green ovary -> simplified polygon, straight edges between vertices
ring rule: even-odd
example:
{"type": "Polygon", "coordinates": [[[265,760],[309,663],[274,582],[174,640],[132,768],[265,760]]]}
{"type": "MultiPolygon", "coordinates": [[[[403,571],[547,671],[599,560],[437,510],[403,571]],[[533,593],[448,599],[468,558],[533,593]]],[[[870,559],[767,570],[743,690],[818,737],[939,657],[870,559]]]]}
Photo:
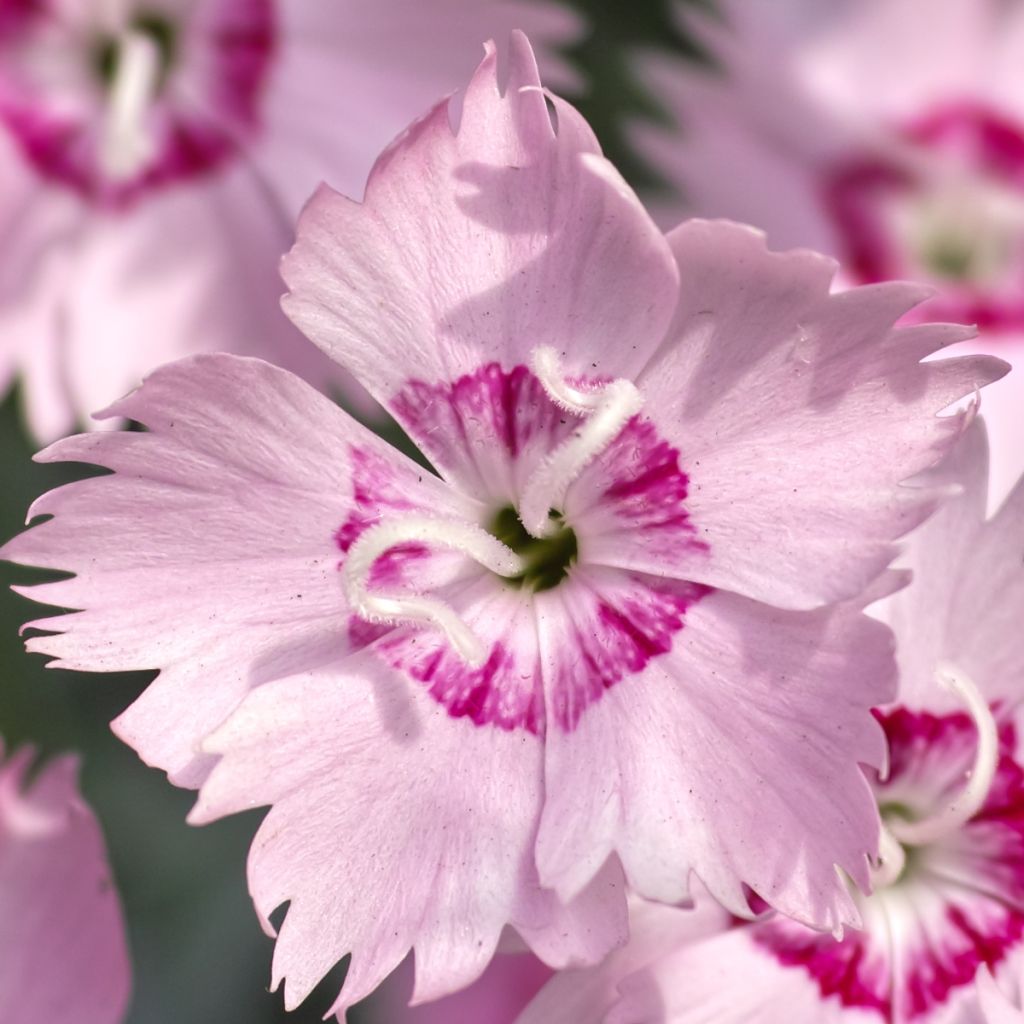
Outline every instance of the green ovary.
{"type": "MultiPolygon", "coordinates": [[[[516,587],[525,586],[536,593],[556,587],[566,576],[570,567],[576,560],[578,553],[577,539],[573,530],[564,524],[551,536],[540,539],[530,536],[524,528],[514,507],[507,505],[498,511],[486,526],[488,532],[521,556],[527,566],[521,575],[507,578],[507,582],[516,587]]],[[[561,517],[553,511],[548,515],[561,524],[561,517]]]]}

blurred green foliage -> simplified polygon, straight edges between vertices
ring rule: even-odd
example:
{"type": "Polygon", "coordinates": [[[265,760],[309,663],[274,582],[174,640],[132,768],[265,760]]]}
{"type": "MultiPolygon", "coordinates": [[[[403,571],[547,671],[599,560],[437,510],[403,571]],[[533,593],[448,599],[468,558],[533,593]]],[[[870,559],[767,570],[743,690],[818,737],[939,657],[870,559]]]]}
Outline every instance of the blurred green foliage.
{"type": "MultiPolygon", "coordinates": [[[[246,892],[244,868],[248,844],[261,816],[261,811],[197,829],[184,824],[193,796],[169,785],[162,773],[149,769],[109,731],[109,722],[135,698],[149,680],[147,675],[94,676],[46,669],[43,658],[25,653],[17,631],[23,622],[39,613],[38,608],[10,591],[7,585],[42,578],[23,569],[0,563],[0,730],[9,748],[30,742],[45,756],[72,750],[81,754],[83,790],[103,823],[128,923],[136,986],[128,1024],[203,1024],[225,1022],[310,1024],[320,1020],[336,994],[343,967],[335,971],[299,1010],[286,1015],[279,994],[268,995],[272,943],[261,931],[246,892]]],[[[628,116],[661,116],[655,98],[644,94],[630,74],[628,48],[658,46],[692,57],[692,50],[675,28],[669,0],[577,0],[576,6],[590,22],[589,31],[569,54],[582,73],[586,91],[572,98],[592,124],[609,156],[636,186],[652,186],[655,180],[626,146],[623,127],[628,116]]],[[[21,426],[16,394],[0,405],[0,538],[10,537],[21,528],[28,505],[39,493],[82,475],[82,467],[37,465],[31,462],[32,445],[21,426]]],[[[371,1006],[351,1014],[354,1024],[368,1024],[375,1019],[371,1006]]]]}

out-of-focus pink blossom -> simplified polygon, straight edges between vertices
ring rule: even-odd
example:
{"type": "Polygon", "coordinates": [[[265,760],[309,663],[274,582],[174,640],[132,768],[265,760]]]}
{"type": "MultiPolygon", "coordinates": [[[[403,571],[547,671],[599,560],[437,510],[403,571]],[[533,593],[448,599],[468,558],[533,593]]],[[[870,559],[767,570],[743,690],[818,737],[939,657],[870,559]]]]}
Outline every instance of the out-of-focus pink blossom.
{"type": "MultiPolygon", "coordinates": [[[[674,186],[678,198],[661,203],[659,216],[670,225],[686,215],[728,217],[758,225],[776,246],[807,246],[840,259],[843,284],[905,279],[928,283],[937,293],[913,315],[980,326],[984,346],[1024,366],[1024,3],[1008,0],[724,0],[720,20],[680,10],[711,55],[712,63],[700,65],[644,53],[637,68],[676,126],[637,125],[633,138],[661,176],[674,186]]],[[[1014,374],[987,396],[983,410],[994,440],[993,503],[1004,497],[1024,468],[1024,384],[1014,374]]]]}
{"type": "Polygon", "coordinates": [[[7,1024],[40,1024],[47,1021],[73,1021],[77,1024],[118,1024],[123,1018],[130,991],[130,972],[122,917],[97,820],[77,792],[77,762],[69,756],[49,763],[32,779],[27,778],[33,752],[24,748],[0,763],[0,1017],[7,1024]]]}
{"type": "Polygon", "coordinates": [[[832,1024],[974,1024],[980,999],[991,1024],[1014,1024],[1023,1018],[998,991],[989,971],[1017,992],[1024,945],[1024,749],[1020,736],[1024,690],[1024,565],[1024,480],[993,519],[986,521],[986,442],[980,421],[971,428],[953,457],[931,480],[961,489],[912,538],[905,564],[914,572],[912,584],[889,599],[884,610],[897,635],[900,670],[899,703],[877,713],[891,749],[887,776],[869,775],[883,822],[884,838],[871,896],[856,895],[864,926],[837,939],[775,914],[714,933],[655,942],[652,936],[671,922],[667,908],[647,907],[634,916],[631,943],[606,964],[587,973],[582,983],[596,998],[588,1015],[575,1012],[576,991],[560,977],[543,991],[518,1024],[696,1024],[703,1021],[832,1024]],[[627,957],[637,966],[631,974],[620,967],[627,957]]]}
{"type": "Polygon", "coordinates": [[[919,287],[891,284],[832,294],[833,261],[809,252],[773,253],[749,227],[697,221],[662,236],[570,105],[542,93],[530,44],[515,34],[502,91],[493,47],[469,84],[456,125],[445,102],[416,123],[375,164],[362,204],[323,188],[306,209],[286,267],[288,314],[392,412],[438,473],[407,460],[291,375],[257,360],[201,356],[161,369],[106,414],[143,422],[149,433],[100,433],[60,441],[39,458],[91,462],[114,471],[46,494],[33,510],[53,517],[8,544],[3,557],[78,574],[32,590],[40,600],[82,610],[41,625],[62,631],[28,643],[76,669],[159,668],[162,673],[115,727],[146,759],[201,790],[194,822],[269,803],[249,860],[250,889],[267,931],[276,908],[289,902],[275,950],[274,979],[295,1006],[345,952],[353,957],[335,1012],[342,1013],[415,950],[416,1000],[435,999],[472,982],[486,967],[507,924],[552,968],[594,962],[623,936],[626,882],[649,899],[681,902],[692,874],[735,913],[749,913],[749,891],[809,924],[830,929],[857,918],[855,903],[835,866],[866,887],[879,832],[874,800],[859,765],[881,763],[884,735],[868,709],[891,699],[895,668],[887,630],[848,605],[893,559],[896,539],[929,514],[943,490],[900,484],[938,460],[961,432],[966,416],[934,414],[1004,372],[997,359],[921,360],[970,332],[952,325],[893,326],[920,297],[919,287]]]}
{"type": "Polygon", "coordinates": [[[426,104],[456,88],[473,67],[484,39],[515,27],[529,28],[546,44],[553,73],[569,74],[552,49],[578,30],[570,12],[540,0],[1,0],[0,19],[0,390],[20,378],[30,425],[38,438],[51,441],[137,384],[145,373],[164,362],[194,352],[227,351],[266,357],[324,386],[340,385],[355,402],[366,396],[301,337],[280,313],[278,261],[291,242],[294,220],[303,201],[324,179],[358,195],[375,154],[426,104]]]}

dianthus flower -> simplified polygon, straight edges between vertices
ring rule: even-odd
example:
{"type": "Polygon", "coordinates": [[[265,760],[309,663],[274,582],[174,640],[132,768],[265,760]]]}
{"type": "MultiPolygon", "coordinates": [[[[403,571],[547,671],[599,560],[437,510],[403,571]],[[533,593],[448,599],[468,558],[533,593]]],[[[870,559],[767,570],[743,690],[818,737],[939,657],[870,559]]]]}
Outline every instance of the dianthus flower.
{"type": "MultiPolygon", "coordinates": [[[[869,0],[853,4],[725,0],[723,21],[689,16],[687,21],[713,56],[714,68],[646,54],[637,62],[642,76],[679,127],[639,126],[634,139],[661,176],[677,185],[680,201],[667,203],[661,213],[672,224],[682,215],[728,217],[759,225],[776,246],[808,246],[838,258],[848,284],[905,279],[929,283],[938,290],[916,315],[982,326],[987,347],[997,343],[1010,362],[1024,360],[1024,19],[1024,5],[993,0],[869,0]]],[[[986,417],[994,438],[993,489],[1004,495],[1024,469],[1018,438],[1024,430],[1024,394],[1013,376],[986,396],[986,417]]]]}
{"type": "Polygon", "coordinates": [[[124,1017],[130,989],[130,972],[122,918],[97,820],[77,792],[75,759],[67,757],[49,763],[31,782],[25,783],[33,752],[24,748],[0,763],[0,948],[0,1002],[4,1024],[38,1024],[45,1021],[67,1020],[82,1024],[118,1024],[124,1017]]]}
{"type": "Polygon", "coordinates": [[[807,923],[833,929],[857,913],[836,865],[865,887],[879,832],[875,804],[859,765],[881,763],[884,735],[868,709],[892,699],[894,672],[888,630],[848,606],[822,606],[857,593],[892,560],[895,540],[932,510],[937,493],[899,483],[937,460],[961,430],[964,416],[935,414],[1005,369],[997,359],[919,360],[968,333],[958,326],[892,327],[921,294],[917,287],[885,285],[832,295],[833,261],[809,252],[772,254],[752,228],[696,221],[662,236],[569,105],[542,92],[529,43],[514,35],[505,91],[499,90],[493,47],[469,84],[456,128],[446,102],[413,125],[376,163],[362,204],[323,188],[306,208],[286,270],[289,315],[396,416],[437,474],[394,451],[287,372],[241,357],[197,357],[162,369],[105,414],[142,422],[150,432],[85,435],[56,443],[40,459],[87,461],[114,471],[45,494],[33,511],[54,517],[8,544],[3,557],[77,574],[32,591],[40,600],[82,610],[34,624],[64,632],[28,641],[72,669],[161,668],[160,676],[114,726],[145,758],[185,785],[202,785],[194,822],[271,803],[250,855],[249,884],[264,923],[287,900],[273,971],[293,1006],[346,951],[353,955],[337,1012],[367,993],[414,948],[419,1001],[470,983],[486,966],[507,923],[551,966],[594,959],[622,936],[624,876],[641,895],[673,903],[686,897],[691,872],[736,913],[746,911],[748,890],[807,923]]]}
{"type": "MultiPolygon", "coordinates": [[[[691,1024],[698,1021],[809,1024],[932,1024],[974,1024],[979,994],[988,1008],[1001,1005],[990,970],[1016,984],[1024,946],[1024,754],[1020,733],[1024,639],[1020,627],[1024,610],[1024,482],[991,521],[986,521],[986,445],[979,420],[942,472],[945,481],[963,490],[911,538],[908,562],[914,582],[890,601],[888,616],[896,632],[900,679],[899,702],[877,713],[890,745],[888,774],[871,776],[884,836],[871,896],[857,895],[864,927],[836,939],[775,914],[694,940],[653,943],[651,933],[685,911],[648,906],[635,920],[632,943],[603,967],[560,977],[519,1020],[524,1024],[691,1024]],[[586,998],[592,1013],[579,1015],[573,1002],[586,998]]],[[[1021,1020],[1017,1017],[993,1017],[991,1024],[1021,1020]]]]}
{"type": "Polygon", "coordinates": [[[554,5],[517,0],[4,0],[0,4],[0,235],[5,249],[0,274],[0,393],[20,376],[30,427],[44,441],[63,434],[85,415],[134,388],[145,373],[168,360],[200,351],[227,351],[263,356],[321,383],[338,382],[329,365],[280,313],[278,261],[291,242],[294,219],[308,194],[323,180],[358,191],[377,153],[428,101],[454,90],[471,70],[481,39],[517,27],[531,29],[552,46],[573,36],[576,20],[554,5]]]}

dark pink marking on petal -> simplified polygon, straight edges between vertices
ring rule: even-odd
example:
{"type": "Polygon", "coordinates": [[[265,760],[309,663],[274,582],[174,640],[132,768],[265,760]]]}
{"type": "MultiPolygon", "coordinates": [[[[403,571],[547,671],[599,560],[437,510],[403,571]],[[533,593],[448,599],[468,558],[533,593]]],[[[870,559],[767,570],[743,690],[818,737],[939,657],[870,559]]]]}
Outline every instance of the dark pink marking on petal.
{"type": "Polygon", "coordinates": [[[907,256],[900,241],[891,237],[880,208],[895,193],[907,193],[914,187],[914,178],[908,170],[872,156],[850,158],[829,169],[822,186],[825,206],[834,221],[844,245],[843,266],[861,283],[873,283],[898,277],[907,264],[907,256]]]}
{"type": "Polygon", "coordinates": [[[588,616],[571,624],[571,633],[559,649],[559,660],[553,669],[549,684],[552,688],[551,701],[555,723],[564,733],[573,731],[587,707],[599,700],[606,691],[629,675],[641,672],[652,659],[671,650],[675,636],[683,627],[687,609],[712,591],[701,584],[655,580],[635,574],[621,573],[622,581],[630,585],[619,593],[612,589],[597,598],[588,616]]]}
{"type": "Polygon", "coordinates": [[[864,933],[849,931],[839,943],[830,935],[774,918],[752,926],[752,937],[761,948],[773,954],[782,965],[806,970],[817,983],[823,998],[837,997],[844,1006],[877,1012],[886,1021],[891,1020],[892,1005],[889,993],[889,978],[885,963],[870,946],[870,937],[864,933]]]}
{"type": "Polygon", "coordinates": [[[395,629],[394,625],[371,622],[355,616],[350,616],[348,624],[348,635],[352,650],[358,650],[371,644],[395,629]]]}
{"type": "MultiPolygon", "coordinates": [[[[432,384],[416,380],[408,382],[391,401],[391,409],[410,435],[435,465],[460,477],[484,483],[479,468],[480,460],[503,463],[506,467],[521,457],[528,446],[543,454],[554,448],[579,420],[554,405],[533,373],[522,364],[507,372],[497,363],[490,363],[452,383],[445,382],[432,384]]],[[[510,500],[514,495],[487,495],[500,500],[510,500]]]]}
{"type": "Polygon", "coordinates": [[[707,550],[707,544],[694,536],[696,531],[685,504],[688,494],[689,478],[680,465],[680,452],[659,435],[653,423],[649,420],[633,417],[626,425],[616,442],[603,453],[598,464],[614,482],[603,492],[602,500],[614,507],[616,516],[625,520],[638,530],[656,530],[673,543],[707,550]]]}
{"type": "Polygon", "coordinates": [[[973,99],[946,105],[928,112],[905,127],[904,136],[935,151],[945,149],[970,155],[978,167],[994,177],[1000,178],[1009,183],[1024,187],[1024,137],[1021,126],[995,110],[973,99]]]}
{"type": "Polygon", "coordinates": [[[405,513],[426,511],[423,507],[408,500],[397,487],[393,472],[385,459],[379,455],[363,448],[351,447],[349,454],[353,492],[351,499],[352,510],[346,520],[335,533],[335,541],[342,552],[346,554],[361,534],[371,526],[383,520],[391,513],[405,513]]]}
{"type": "Polygon", "coordinates": [[[481,668],[472,669],[436,635],[426,631],[401,634],[381,642],[379,650],[389,663],[426,685],[428,692],[455,718],[468,717],[474,724],[495,726],[507,731],[522,729],[540,736],[544,731],[544,705],[538,665],[533,655],[523,656],[500,641],[493,644],[486,662],[481,668]]]}
{"type": "Polygon", "coordinates": [[[972,989],[979,967],[984,964],[994,968],[1019,941],[1024,930],[1024,917],[1020,912],[1004,906],[996,916],[987,920],[984,929],[973,924],[960,906],[952,903],[947,911],[942,935],[932,939],[921,949],[913,951],[909,961],[913,968],[902,978],[905,995],[905,1016],[911,1020],[928,1016],[948,1001],[957,990],[972,989]]]}
{"type": "MultiPolygon", "coordinates": [[[[586,708],[601,699],[605,691],[643,669],[654,658],[671,650],[676,634],[683,628],[686,610],[711,590],[698,584],[672,584],[629,574],[630,588],[626,594],[612,593],[594,600],[587,621],[574,622],[555,652],[557,660],[550,670],[555,725],[566,733],[574,730],[586,708]]],[[[539,736],[545,732],[544,677],[538,656],[518,649],[503,634],[504,623],[493,624],[500,638],[493,642],[485,666],[473,670],[431,630],[399,631],[379,644],[378,650],[388,663],[427,685],[428,692],[455,717],[469,717],[476,725],[493,725],[506,730],[522,728],[539,736]]],[[[370,625],[353,618],[348,629],[354,646],[362,646],[384,637],[393,627],[370,625]]]]}
{"type": "Polygon", "coordinates": [[[2,43],[4,35],[11,35],[22,30],[32,17],[38,13],[37,9],[40,7],[40,0],[0,0],[0,43],[2,43]]]}
{"type": "MultiPolygon", "coordinates": [[[[506,371],[494,362],[451,383],[408,382],[392,401],[392,409],[438,467],[454,474],[476,497],[493,501],[495,512],[519,496],[492,490],[519,482],[573,430],[580,420],[552,403],[538,380],[525,365],[506,371]]],[[[577,588],[549,677],[557,727],[571,732],[585,710],[610,688],[670,650],[690,606],[710,591],[697,584],[659,580],[615,569],[598,584],[584,583],[570,571],[560,588],[577,588]]],[[[378,651],[391,664],[423,683],[453,717],[469,717],[475,724],[544,732],[544,677],[535,647],[527,651],[508,634],[509,623],[485,620],[475,626],[490,643],[490,655],[484,667],[471,670],[432,630],[390,630],[353,623],[349,628],[356,645],[379,640],[378,651]]],[[[700,545],[685,506],[689,481],[677,450],[662,438],[652,422],[635,416],[585,473],[598,473],[601,483],[587,492],[623,522],[624,542],[645,543],[655,531],[657,543],[700,545]]],[[[384,461],[361,449],[352,451],[352,511],[335,535],[340,551],[346,554],[361,534],[373,524],[415,509],[398,490],[384,461]]],[[[406,582],[405,569],[431,553],[420,545],[398,545],[377,561],[370,584],[396,588],[406,582]]],[[[585,387],[598,382],[582,380],[575,385],[585,387]]],[[[495,576],[495,588],[509,586],[495,576]]]]}

